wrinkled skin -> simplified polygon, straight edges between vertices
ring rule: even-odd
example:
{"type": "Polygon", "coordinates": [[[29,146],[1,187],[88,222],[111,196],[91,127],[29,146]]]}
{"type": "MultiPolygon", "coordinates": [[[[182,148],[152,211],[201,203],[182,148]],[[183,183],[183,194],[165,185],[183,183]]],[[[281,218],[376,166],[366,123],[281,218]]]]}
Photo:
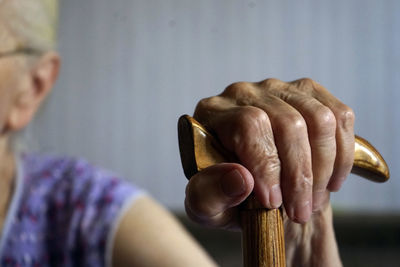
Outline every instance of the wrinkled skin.
{"type": "Polygon", "coordinates": [[[275,79],[269,79],[256,83],[241,82],[230,85],[220,95],[201,100],[196,108],[194,117],[208,128],[215,132],[225,148],[238,156],[240,164],[228,163],[214,165],[193,176],[187,186],[185,204],[188,215],[194,220],[205,225],[226,228],[237,228],[237,207],[253,191],[260,202],[267,208],[277,208],[283,204],[288,219],[284,224],[291,239],[288,244],[296,243],[300,236],[305,234],[312,238],[315,226],[322,227],[319,221],[326,221],[323,227],[331,227],[331,220],[324,220],[331,217],[329,201],[329,192],[338,191],[351,170],[354,154],[354,114],[352,110],[336,98],[317,82],[307,78],[289,82],[285,82],[275,79]],[[297,223],[312,225],[311,230],[304,231],[305,228],[297,223]]]}

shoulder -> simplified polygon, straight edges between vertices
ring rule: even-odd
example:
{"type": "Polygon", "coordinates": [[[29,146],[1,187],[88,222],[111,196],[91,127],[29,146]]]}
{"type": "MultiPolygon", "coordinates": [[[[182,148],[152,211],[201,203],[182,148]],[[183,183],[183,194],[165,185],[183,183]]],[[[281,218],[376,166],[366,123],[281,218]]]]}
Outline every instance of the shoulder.
{"type": "Polygon", "coordinates": [[[96,166],[83,159],[32,154],[26,154],[21,157],[19,166],[23,189],[18,221],[22,228],[33,227],[46,236],[46,242],[51,245],[53,254],[62,254],[64,258],[74,260],[77,252],[82,263],[93,265],[104,261],[108,242],[118,219],[124,212],[139,196],[143,194],[141,190],[112,172],[96,166]],[[51,229],[46,227],[52,225],[51,229]]]}

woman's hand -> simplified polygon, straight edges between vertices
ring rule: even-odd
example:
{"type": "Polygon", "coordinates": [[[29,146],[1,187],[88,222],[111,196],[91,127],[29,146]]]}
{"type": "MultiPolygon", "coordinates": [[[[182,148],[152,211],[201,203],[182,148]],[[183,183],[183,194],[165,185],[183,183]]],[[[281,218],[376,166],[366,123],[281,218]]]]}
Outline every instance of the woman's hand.
{"type": "Polygon", "coordinates": [[[233,153],[238,157],[240,164],[232,163],[217,164],[206,169],[193,176],[187,186],[185,204],[188,215],[194,220],[206,225],[231,228],[237,226],[237,207],[253,191],[261,204],[268,208],[277,208],[283,204],[289,219],[302,224],[308,221],[313,212],[322,211],[328,206],[330,191],[338,191],[351,170],[354,154],[354,112],[341,102],[315,81],[308,79],[302,79],[287,83],[276,79],[268,79],[258,83],[241,82],[230,85],[221,95],[201,100],[197,107],[194,116],[200,122],[215,133],[225,148],[233,153]]]}

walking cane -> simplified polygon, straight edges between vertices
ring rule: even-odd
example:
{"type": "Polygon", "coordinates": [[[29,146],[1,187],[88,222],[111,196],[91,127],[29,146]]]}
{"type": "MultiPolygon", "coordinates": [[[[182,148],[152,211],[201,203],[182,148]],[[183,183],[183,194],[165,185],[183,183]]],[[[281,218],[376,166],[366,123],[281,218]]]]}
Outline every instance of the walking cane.
{"type": "MultiPolygon", "coordinates": [[[[252,193],[241,207],[240,215],[241,219],[242,237],[243,261],[245,267],[285,267],[285,255],[284,234],[281,209],[266,210],[255,198],[252,193]]],[[[187,115],[182,115],[178,122],[178,134],[181,159],[185,175],[188,179],[201,170],[217,163],[235,161],[235,156],[229,154],[215,138],[198,122],[193,118],[187,115]]],[[[386,163],[377,150],[363,138],[355,136],[355,154],[352,172],[375,182],[386,182],[389,178],[389,171],[386,163]]]]}

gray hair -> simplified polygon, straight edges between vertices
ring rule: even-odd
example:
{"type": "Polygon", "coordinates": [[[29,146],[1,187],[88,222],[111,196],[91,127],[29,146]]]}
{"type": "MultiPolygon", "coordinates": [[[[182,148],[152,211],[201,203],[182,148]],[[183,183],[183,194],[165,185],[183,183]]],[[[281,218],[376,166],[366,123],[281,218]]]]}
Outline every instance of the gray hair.
{"type": "Polygon", "coordinates": [[[54,49],[56,45],[57,35],[58,13],[58,0],[0,0],[0,17],[5,25],[15,37],[18,44],[18,48],[27,49],[25,48],[41,51],[46,51],[54,49]]]}

